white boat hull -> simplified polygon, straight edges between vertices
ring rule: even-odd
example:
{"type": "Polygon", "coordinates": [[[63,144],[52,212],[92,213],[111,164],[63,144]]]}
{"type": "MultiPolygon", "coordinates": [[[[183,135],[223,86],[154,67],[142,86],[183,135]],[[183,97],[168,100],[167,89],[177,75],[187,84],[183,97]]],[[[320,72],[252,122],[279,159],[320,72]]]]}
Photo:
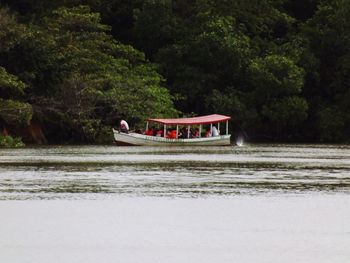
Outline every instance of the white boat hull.
{"type": "Polygon", "coordinates": [[[147,146],[226,146],[230,145],[230,139],[231,135],[223,135],[212,137],[193,138],[187,139],[170,139],[162,137],[153,136],[149,136],[141,134],[135,133],[121,133],[118,131],[113,129],[114,136],[115,142],[119,145],[124,145],[147,146]]]}

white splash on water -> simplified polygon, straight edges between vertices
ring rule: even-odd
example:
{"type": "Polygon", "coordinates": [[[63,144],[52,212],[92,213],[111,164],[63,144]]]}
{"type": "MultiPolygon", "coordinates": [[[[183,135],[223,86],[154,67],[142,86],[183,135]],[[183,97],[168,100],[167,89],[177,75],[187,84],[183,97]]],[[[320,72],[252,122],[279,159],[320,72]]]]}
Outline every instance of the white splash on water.
{"type": "Polygon", "coordinates": [[[238,136],[236,139],[236,145],[240,147],[244,145],[244,137],[242,136],[238,136]]]}

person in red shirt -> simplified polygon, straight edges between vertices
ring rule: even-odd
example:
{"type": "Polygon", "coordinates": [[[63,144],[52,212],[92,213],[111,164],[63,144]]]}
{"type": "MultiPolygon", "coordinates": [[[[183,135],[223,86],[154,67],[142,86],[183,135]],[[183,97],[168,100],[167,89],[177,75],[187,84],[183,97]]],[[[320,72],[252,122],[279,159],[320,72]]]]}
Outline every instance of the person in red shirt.
{"type": "Polygon", "coordinates": [[[154,131],[153,128],[149,128],[149,129],[145,131],[145,135],[152,136],[154,135],[154,131]]]}
{"type": "Polygon", "coordinates": [[[172,139],[176,139],[177,137],[176,130],[172,130],[167,133],[167,138],[172,139]]]}

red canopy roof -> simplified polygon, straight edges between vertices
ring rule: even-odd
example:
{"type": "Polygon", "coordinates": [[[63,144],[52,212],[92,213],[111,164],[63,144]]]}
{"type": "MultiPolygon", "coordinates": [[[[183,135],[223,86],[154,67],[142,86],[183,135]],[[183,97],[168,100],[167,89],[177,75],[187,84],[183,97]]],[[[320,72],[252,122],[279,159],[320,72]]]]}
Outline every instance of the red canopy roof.
{"type": "Polygon", "coordinates": [[[202,124],[206,124],[222,122],[229,120],[231,117],[223,115],[213,114],[214,115],[209,115],[196,117],[188,118],[168,119],[147,119],[149,120],[147,121],[160,123],[168,125],[189,125],[202,124]]]}

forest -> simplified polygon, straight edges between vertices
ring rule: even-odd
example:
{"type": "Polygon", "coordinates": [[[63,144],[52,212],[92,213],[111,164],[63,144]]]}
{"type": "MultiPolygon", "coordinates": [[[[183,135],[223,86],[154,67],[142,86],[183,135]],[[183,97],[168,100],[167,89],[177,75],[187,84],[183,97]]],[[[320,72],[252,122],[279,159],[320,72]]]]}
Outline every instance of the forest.
{"type": "Polygon", "coordinates": [[[113,142],[111,129],[122,118],[127,120],[132,127],[143,127],[146,118],[201,116],[214,113],[232,116],[230,127],[232,135],[242,134],[250,141],[267,142],[350,143],[350,0],[63,0],[0,0],[0,146],[21,146],[25,143],[57,144],[94,143],[109,143],[113,142]]]}

